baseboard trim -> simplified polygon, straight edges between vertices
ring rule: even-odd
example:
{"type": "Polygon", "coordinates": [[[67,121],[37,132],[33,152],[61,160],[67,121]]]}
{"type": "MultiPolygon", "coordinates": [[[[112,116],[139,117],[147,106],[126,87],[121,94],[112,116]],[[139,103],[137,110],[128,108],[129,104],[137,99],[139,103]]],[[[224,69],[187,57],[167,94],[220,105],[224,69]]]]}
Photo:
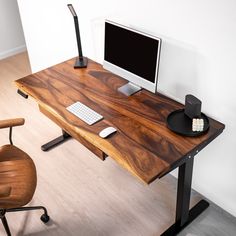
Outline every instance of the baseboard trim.
{"type": "Polygon", "coordinates": [[[26,45],[22,45],[17,47],[1,52],[0,53],[0,60],[14,55],[22,52],[26,51],[26,45]]]}

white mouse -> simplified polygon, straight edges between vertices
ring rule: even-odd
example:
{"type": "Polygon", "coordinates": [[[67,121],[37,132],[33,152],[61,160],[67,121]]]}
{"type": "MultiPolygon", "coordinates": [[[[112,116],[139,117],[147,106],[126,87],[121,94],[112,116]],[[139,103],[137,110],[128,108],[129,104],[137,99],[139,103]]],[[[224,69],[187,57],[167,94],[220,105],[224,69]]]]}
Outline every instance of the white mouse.
{"type": "Polygon", "coordinates": [[[108,127],[104,129],[99,133],[99,135],[101,138],[105,138],[112,134],[113,132],[114,134],[117,130],[113,127],[108,127]]]}

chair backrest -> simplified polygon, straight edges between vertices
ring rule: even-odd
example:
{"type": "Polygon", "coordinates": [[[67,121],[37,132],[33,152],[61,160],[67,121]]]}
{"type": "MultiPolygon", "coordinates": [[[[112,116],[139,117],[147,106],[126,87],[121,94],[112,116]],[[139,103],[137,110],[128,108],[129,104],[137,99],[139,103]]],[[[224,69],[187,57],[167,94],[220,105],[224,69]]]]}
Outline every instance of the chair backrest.
{"type": "Polygon", "coordinates": [[[5,209],[19,207],[26,205],[32,198],[36,188],[37,180],[36,169],[33,160],[24,152],[18,148],[12,145],[5,145],[0,148],[0,209],[5,209]]]}

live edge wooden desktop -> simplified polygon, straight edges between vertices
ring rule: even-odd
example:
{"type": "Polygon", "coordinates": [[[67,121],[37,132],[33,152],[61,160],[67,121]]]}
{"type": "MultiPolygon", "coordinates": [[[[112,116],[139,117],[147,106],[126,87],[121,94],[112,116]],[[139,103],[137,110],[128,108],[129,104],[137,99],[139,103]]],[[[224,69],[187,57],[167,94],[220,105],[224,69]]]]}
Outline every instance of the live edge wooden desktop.
{"type": "Polygon", "coordinates": [[[191,188],[193,164],[194,158],[197,153],[206,146],[222,132],[224,128],[223,124],[213,119],[209,118],[210,126],[209,131],[204,135],[197,137],[186,137],[175,134],[167,128],[166,119],[169,113],[177,109],[183,108],[183,105],[161,94],[153,94],[145,90],[128,97],[117,91],[117,88],[128,82],[123,79],[103,69],[101,65],[89,59],[87,68],[74,70],[74,58],[65,62],[15,81],[18,88],[18,92],[26,98],[28,95],[34,98],[38,104],[40,111],[58,125],[62,130],[64,134],[41,147],[45,151],[62,142],[71,136],[80,142],[102,160],[109,156],[139,179],[148,184],[157,179],[162,177],[179,166],[176,214],[175,223],[161,235],[175,235],[179,232],[210,205],[203,199],[190,210],[189,207],[191,188]],[[66,107],[77,101],[80,101],[104,116],[103,120],[90,126],[85,123],[66,110],[66,107]],[[112,126],[116,128],[118,132],[105,139],[100,138],[98,134],[103,129],[108,126],[112,126]]]}

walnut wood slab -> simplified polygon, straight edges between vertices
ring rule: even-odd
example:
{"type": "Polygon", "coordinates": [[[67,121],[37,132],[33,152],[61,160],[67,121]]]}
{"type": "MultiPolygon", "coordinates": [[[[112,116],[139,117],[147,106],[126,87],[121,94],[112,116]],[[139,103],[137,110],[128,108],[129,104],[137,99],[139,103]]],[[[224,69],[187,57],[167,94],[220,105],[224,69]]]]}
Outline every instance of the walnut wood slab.
{"type": "Polygon", "coordinates": [[[175,134],[167,128],[166,119],[169,113],[177,109],[184,108],[181,104],[160,94],[153,94],[145,90],[143,90],[129,97],[118,92],[116,89],[126,83],[125,80],[103,69],[101,65],[89,59],[87,68],[76,70],[73,68],[74,62],[74,58],[65,62],[15,81],[16,86],[22,91],[35,99],[39,105],[44,114],[49,114],[50,118],[59,125],[63,129],[79,141],[82,138],[99,150],[111,157],[134,175],[146,183],[150,183],[157,178],[164,175],[198,152],[223,131],[225,125],[210,118],[209,117],[210,129],[206,134],[198,137],[185,137],[175,134]],[[104,116],[103,120],[91,126],[88,125],[66,110],[66,107],[77,101],[80,101],[104,116]],[[98,134],[101,130],[108,126],[112,126],[116,128],[118,132],[106,139],[100,138],[98,134]]]}

